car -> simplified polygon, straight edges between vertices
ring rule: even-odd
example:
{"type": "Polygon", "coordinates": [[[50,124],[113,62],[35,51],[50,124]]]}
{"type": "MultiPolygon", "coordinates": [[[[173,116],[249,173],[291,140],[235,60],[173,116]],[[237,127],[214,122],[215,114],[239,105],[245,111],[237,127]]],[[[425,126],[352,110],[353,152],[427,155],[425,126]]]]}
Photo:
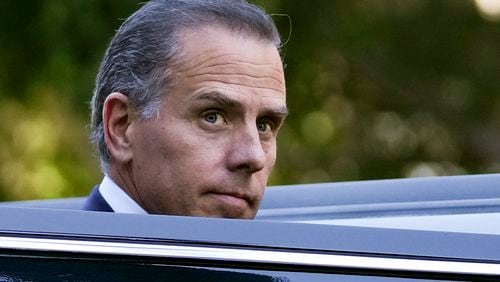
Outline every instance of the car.
{"type": "Polygon", "coordinates": [[[255,220],[243,220],[155,215],[122,214],[81,211],[82,198],[2,203],[0,210],[0,281],[437,281],[500,281],[500,174],[477,175],[291,185],[268,188],[260,212],[255,220]]]}

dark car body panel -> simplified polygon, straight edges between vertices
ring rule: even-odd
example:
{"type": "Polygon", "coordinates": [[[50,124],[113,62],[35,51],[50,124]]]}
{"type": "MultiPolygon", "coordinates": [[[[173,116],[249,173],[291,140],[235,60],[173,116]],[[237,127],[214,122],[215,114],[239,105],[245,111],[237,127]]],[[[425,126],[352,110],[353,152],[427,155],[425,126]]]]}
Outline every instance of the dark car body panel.
{"type": "Polygon", "coordinates": [[[421,281],[432,279],[451,281],[495,281],[500,279],[500,232],[491,234],[414,230],[402,228],[380,228],[326,224],[297,223],[302,220],[344,219],[392,217],[401,215],[426,216],[440,214],[496,214],[500,208],[495,202],[500,198],[499,175],[482,175],[438,178],[301,185],[269,188],[258,220],[239,220],[153,215],[122,214],[79,211],[78,206],[83,199],[58,200],[8,203],[0,208],[0,276],[13,281],[33,280],[58,281],[115,281],[144,279],[152,281],[175,281],[174,277],[185,277],[185,281],[308,281],[421,281]],[[22,265],[31,265],[28,270],[22,265]]]}

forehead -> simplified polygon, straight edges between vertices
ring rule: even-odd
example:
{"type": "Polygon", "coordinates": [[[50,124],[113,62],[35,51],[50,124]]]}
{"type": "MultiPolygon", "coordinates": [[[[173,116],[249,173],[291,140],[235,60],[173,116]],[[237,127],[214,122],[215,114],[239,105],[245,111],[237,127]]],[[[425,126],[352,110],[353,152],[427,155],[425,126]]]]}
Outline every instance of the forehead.
{"type": "Polygon", "coordinates": [[[180,33],[180,53],[172,67],[176,81],[189,79],[191,83],[203,82],[224,83],[234,86],[258,89],[276,92],[285,96],[285,83],[282,64],[277,48],[270,42],[259,40],[251,36],[239,33],[215,26],[210,26],[195,30],[187,30],[180,33]]]}

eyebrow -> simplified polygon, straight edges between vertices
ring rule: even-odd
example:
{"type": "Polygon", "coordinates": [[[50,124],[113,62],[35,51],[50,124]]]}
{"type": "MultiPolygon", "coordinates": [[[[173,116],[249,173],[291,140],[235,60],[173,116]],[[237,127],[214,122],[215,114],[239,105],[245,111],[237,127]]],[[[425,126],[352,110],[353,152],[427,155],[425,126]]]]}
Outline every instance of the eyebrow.
{"type": "Polygon", "coordinates": [[[243,107],[242,103],[234,99],[232,99],[226,95],[222,93],[218,92],[206,92],[196,97],[195,100],[209,100],[214,101],[220,104],[225,105],[232,107],[243,107]]]}
{"type": "MultiPolygon", "coordinates": [[[[207,100],[214,101],[222,105],[223,105],[235,108],[243,108],[243,104],[239,101],[232,98],[225,94],[220,92],[213,91],[209,92],[203,93],[197,96],[194,100],[207,100]]],[[[273,108],[268,108],[264,110],[264,115],[273,115],[283,119],[287,117],[289,113],[288,109],[285,105],[281,107],[273,108]]]]}

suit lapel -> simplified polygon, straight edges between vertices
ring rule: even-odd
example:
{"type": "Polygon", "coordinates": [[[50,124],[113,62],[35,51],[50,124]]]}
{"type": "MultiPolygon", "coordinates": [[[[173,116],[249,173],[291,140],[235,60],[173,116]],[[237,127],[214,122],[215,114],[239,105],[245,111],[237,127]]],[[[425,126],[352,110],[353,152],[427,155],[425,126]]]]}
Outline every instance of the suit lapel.
{"type": "Polygon", "coordinates": [[[88,197],[84,204],[83,209],[83,210],[92,211],[113,212],[114,212],[110,205],[108,204],[99,191],[99,185],[95,186],[91,193],[88,197]]]}

